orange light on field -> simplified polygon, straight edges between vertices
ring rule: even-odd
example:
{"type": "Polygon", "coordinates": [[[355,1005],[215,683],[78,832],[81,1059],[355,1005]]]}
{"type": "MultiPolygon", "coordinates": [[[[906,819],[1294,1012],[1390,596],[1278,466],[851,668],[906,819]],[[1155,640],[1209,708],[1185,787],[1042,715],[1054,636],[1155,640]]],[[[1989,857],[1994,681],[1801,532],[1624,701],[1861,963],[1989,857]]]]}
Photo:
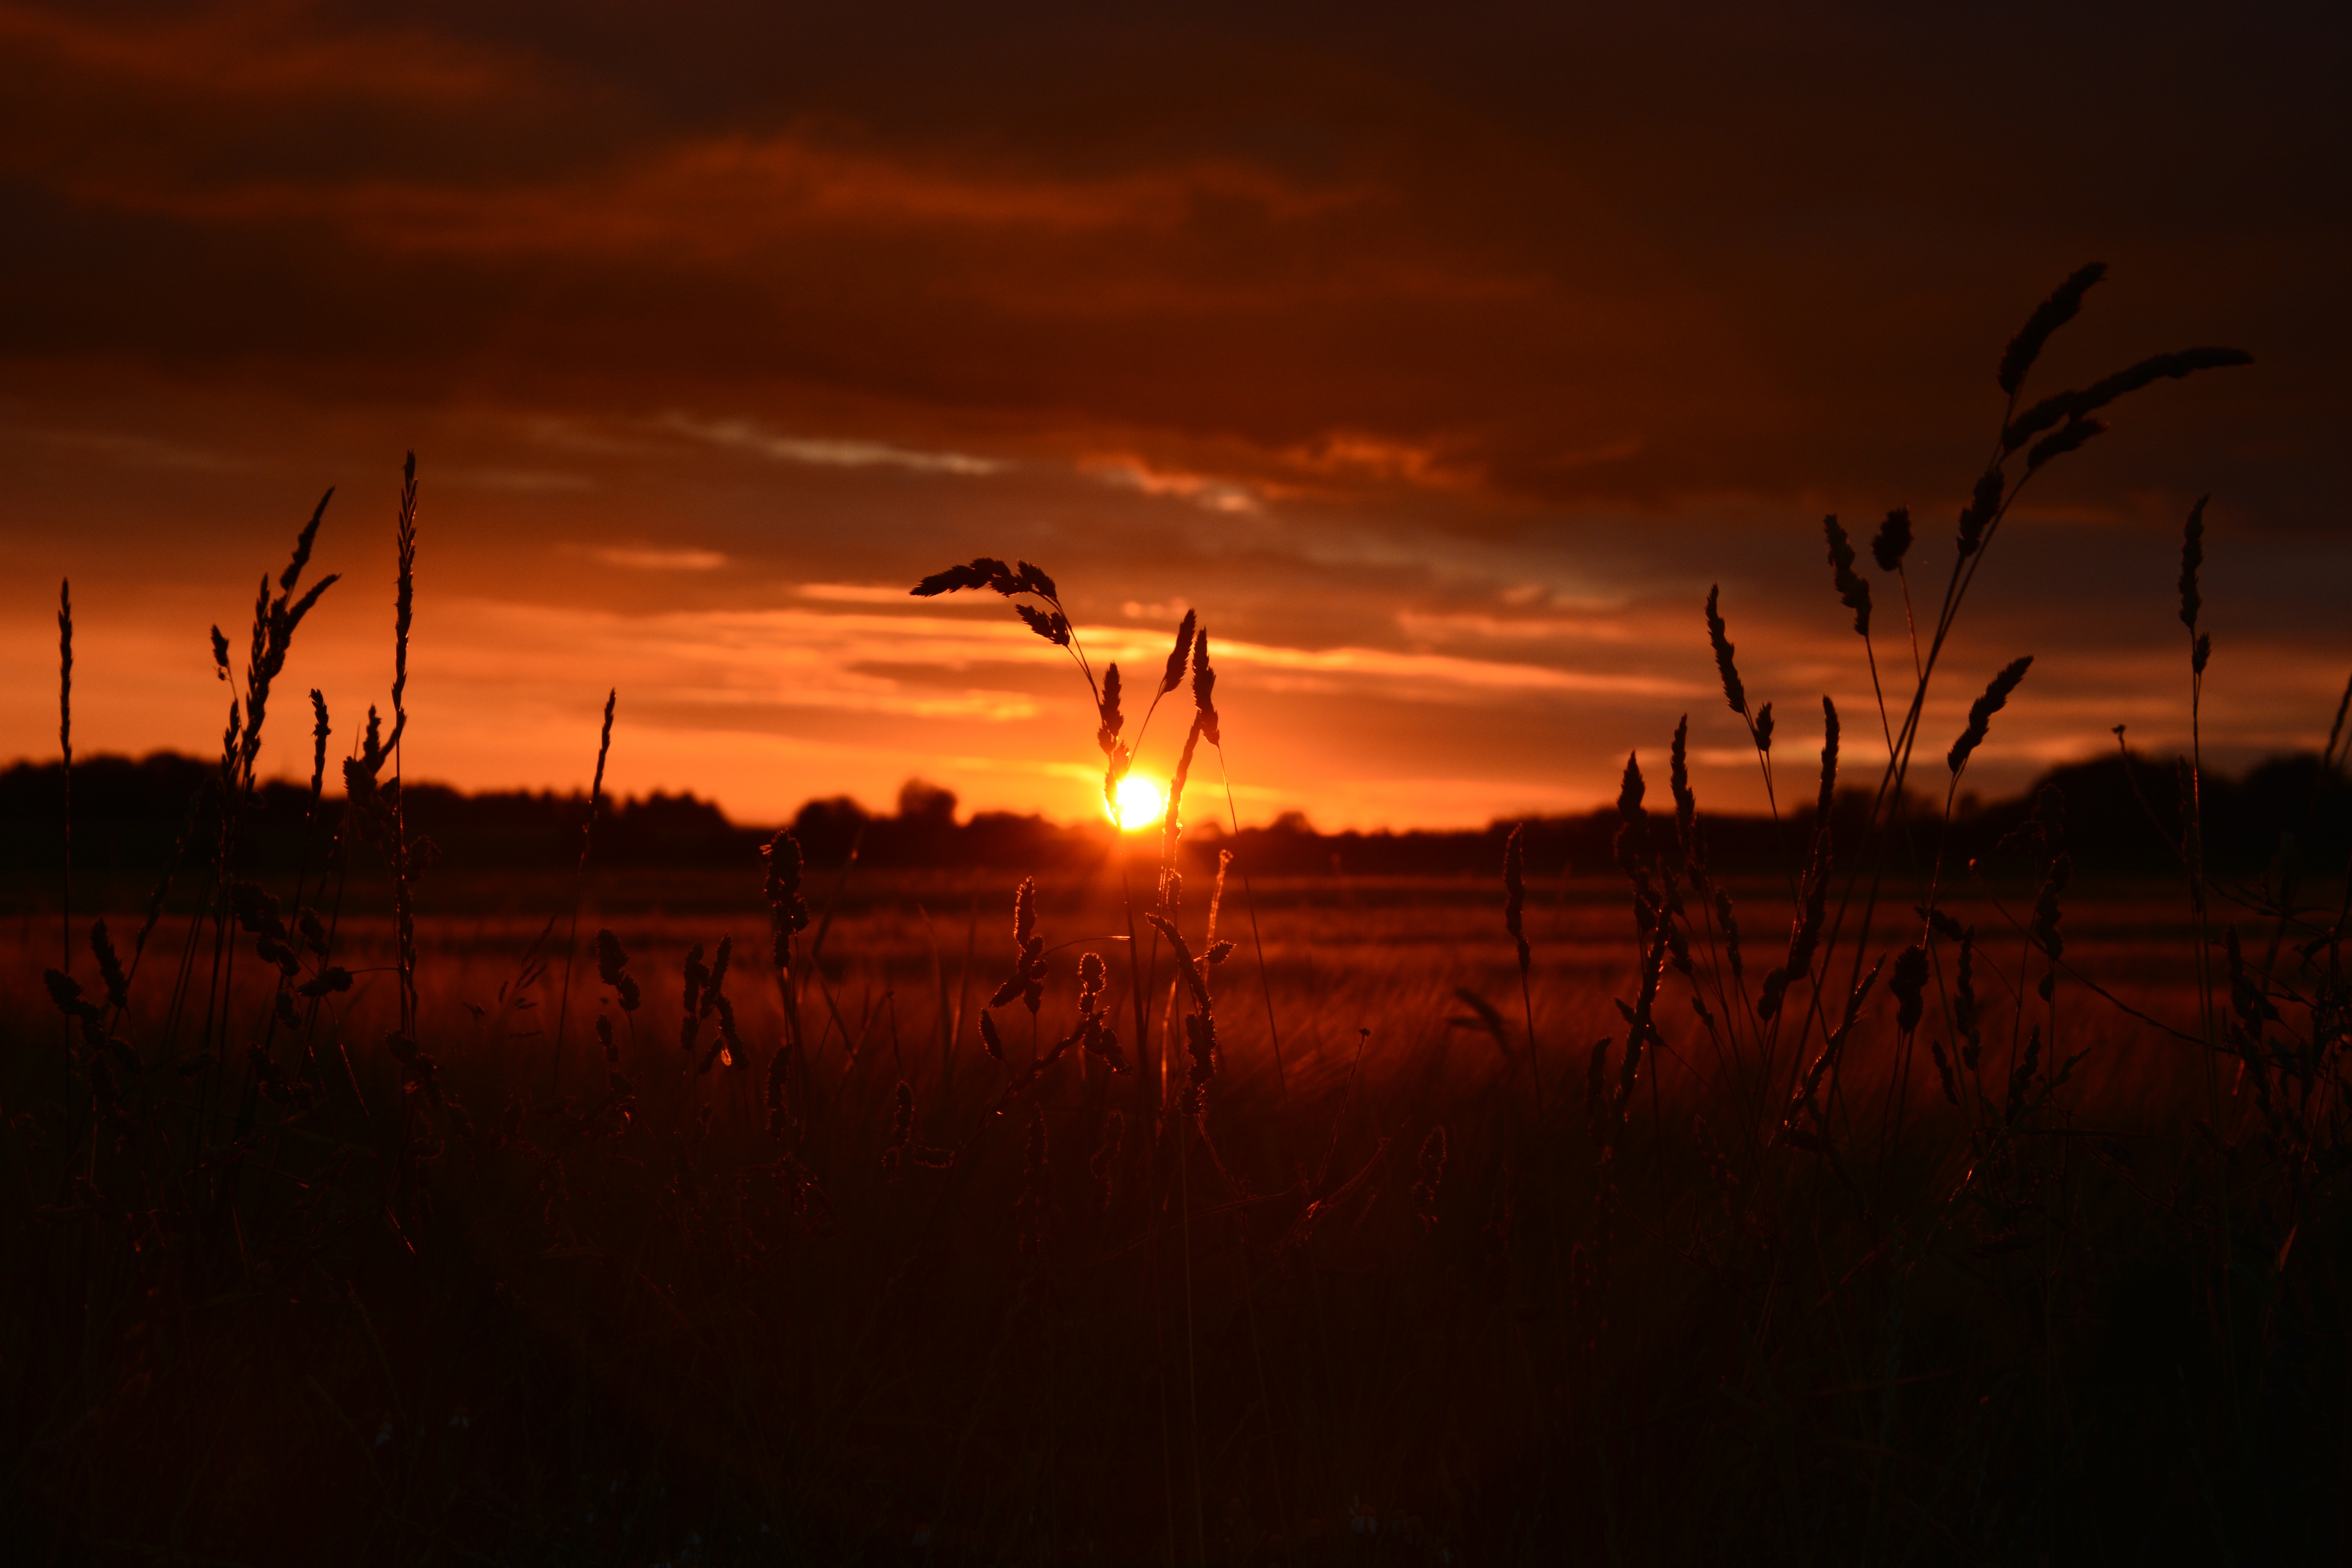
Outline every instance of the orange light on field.
{"type": "Polygon", "coordinates": [[[1118,786],[1116,810],[1106,809],[1115,825],[1129,832],[1143,831],[1160,826],[1167,799],[1167,787],[1162,782],[1141,774],[1130,773],[1118,786]]]}

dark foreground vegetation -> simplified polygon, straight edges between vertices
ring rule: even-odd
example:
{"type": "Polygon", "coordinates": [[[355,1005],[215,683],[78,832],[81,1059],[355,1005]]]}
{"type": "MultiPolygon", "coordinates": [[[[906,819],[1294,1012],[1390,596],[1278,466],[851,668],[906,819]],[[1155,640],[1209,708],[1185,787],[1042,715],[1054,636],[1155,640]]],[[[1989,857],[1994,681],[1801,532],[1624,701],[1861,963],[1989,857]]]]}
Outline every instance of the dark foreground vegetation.
{"type": "MultiPolygon", "coordinates": [[[[2026,658],[1992,674],[1957,737],[1919,733],[1949,630],[2021,489],[2105,428],[2096,416],[2133,392],[2245,356],[2192,349],[2032,404],[2020,392],[2040,348],[2099,279],[2086,268],[2039,309],[2000,362],[2000,438],[1959,522],[1940,605],[1923,583],[1916,684],[1853,731],[1895,742],[1859,762],[1824,701],[1812,808],[1766,877],[1732,877],[1743,828],[1703,813],[1685,778],[1682,729],[1632,764],[1605,821],[1462,839],[1498,872],[1486,910],[1407,909],[1433,959],[1366,939],[1337,972],[1298,905],[1267,921],[1250,879],[1279,872],[1279,836],[1097,848],[1057,880],[996,875],[985,927],[915,899],[849,900],[845,847],[819,869],[788,831],[760,858],[699,807],[640,805],[652,876],[664,823],[739,863],[755,918],[575,927],[588,867],[625,842],[626,812],[582,833],[534,803],[543,878],[576,889],[516,922],[420,915],[434,810],[462,862],[470,805],[399,784],[415,489],[403,511],[393,682],[329,802],[324,699],[311,786],[273,804],[256,774],[318,519],[257,614],[236,723],[168,838],[101,848],[78,773],[70,848],[52,815],[58,901],[29,933],[0,1063],[2,1506],[16,1552],[45,1561],[1285,1563],[2340,1561],[2352,1547],[2347,1177],[2344,713],[2323,754],[2225,790],[2192,752],[2116,774],[2132,811],[2096,804],[2096,771],[2057,780],[1997,821],[1957,813],[1969,755],[2029,683],[2026,658]],[[2122,919],[2076,871],[2121,819],[2137,821],[2171,879],[2151,914],[2122,919]],[[1528,887],[1562,858],[1613,880],[1613,945],[1528,887]],[[89,868],[153,880],[89,920],[89,868]]],[[[1000,594],[1085,678],[1110,787],[1150,706],[1189,710],[1177,774],[1221,740],[1208,633],[1187,617],[1163,672],[1093,668],[1045,573],[982,556],[916,589],[1000,594]]],[[[2183,703],[2193,718],[2210,649],[2200,620],[2201,501],[2183,535],[2183,703]]],[[[1773,720],[1745,689],[1716,596],[1705,609],[1727,703],[1766,752],[1773,720]]],[[[1830,520],[1831,584],[1878,669],[1859,552],[1830,520]]],[[[1892,512],[1869,545],[1883,584],[1911,564],[1912,520],[1892,512]]]]}

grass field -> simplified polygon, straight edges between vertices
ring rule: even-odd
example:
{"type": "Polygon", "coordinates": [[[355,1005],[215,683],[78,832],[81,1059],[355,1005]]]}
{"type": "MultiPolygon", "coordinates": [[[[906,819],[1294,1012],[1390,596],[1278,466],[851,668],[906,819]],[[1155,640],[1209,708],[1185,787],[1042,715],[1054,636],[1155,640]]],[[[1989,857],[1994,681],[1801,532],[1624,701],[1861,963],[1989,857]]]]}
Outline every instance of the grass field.
{"type": "MultiPolygon", "coordinates": [[[[646,1000],[617,1034],[628,1114],[611,1109],[592,1020],[618,1014],[589,960],[575,968],[568,1085],[551,1072],[554,981],[517,987],[536,930],[508,920],[441,919],[419,929],[420,1029],[475,1134],[427,1133],[405,1217],[371,1207],[397,1180],[400,1073],[379,1042],[396,1016],[389,927],[361,923],[343,938],[359,983],[324,1012],[313,1043],[318,1101],[227,1136],[142,1212],[103,1213],[95,1192],[19,1213],[25,1251],[48,1272],[8,1363],[47,1406],[18,1479],[49,1478],[50,1529],[80,1550],[242,1542],[247,1554],[411,1561],[465,1547],[550,1559],[1156,1560],[1172,1549],[1225,1561],[1540,1559],[1554,1531],[1643,1560],[1922,1549],[1927,1559],[1999,1557],[2031,1537],[2154,1547],[2170,1531],[2257,1529],[2245,1467],[2304,1447],[2309,1367],[2268,1369],[2235,1436],[2211,1428],[2221,1401],[2197,1278],[2163,1198],[2195,1169],[2201,1055],[2070,984],[2054,999],[2082,1067],[2011,1158],[2039,1196],[2003,1226],[1958,1213],[1898,1265],[1875,1207],[1917,1215],[1963,1173],[1972,1145],[1923,1066],[1909,1086],[1902,1131],[1854,1131],[1868,1201],[1817,1164],[1738,1148],[1753,1108],[1729,1103],[1696,1027],[1672,1027],[1624,1135],[1614,1272],[1605,1296],[1552,1253],[1593,1246],[1583,1057],[1640,967],[1622,889],[1580,880],[1532,907],[1534,1019],[1552,1100],[1538,1127],[1516,1009],[1502,1049],[1455,992],[1517,1005],[1499,884],[1286,882],[1260,890],[1267,986],[1249,954],[1220,982],[1223,1057],[1200,1137],[1175,1149],[1126,1137],[1105,1156],[1108,1111],[1138,1125],[1131,1078],[1060,1072],[1004,1117],[991,1114],[1031,1046],[1016,1026],[1000,1066],[977,1039],[978,1007],[1010,963],[1010,889],[949,876],[850,884],[827,936],[825,1019],[809,1063],[827,1103],[791,1163],[769,1135],[762,1074],[698,1066],[677,1043],[683,950],[761,942],[759,915],[614,918],[646,1000]],[[898,1085],[913,1089],[912,1143],[958,1154],[951,1169],[887,1160],[898,1085]],[[1428,1198],[1422,1152],[1442,1127],[1445,1166],[1428,1198]],[[2163,1340],[2169,1361],[2116,1356],[2128,1336],[2163,1340]],[[78,1260],[85,1315],[51,1293],[78,1260]]],[[[2069,963],[2151,1017],[2194,1026],[2179,900],[2152,894],[2069,909],[2069,963]]],[[[1116,889],[1100,878],[1043,900],[1050,939],[1117,925],[1116,889]]],[[[19,1040],[9,1106],[42,1105],[64,1088],[56,1056],[19,1040]]],[[[1876,1106],[1895,1031],[1874,1013],[1847,1092],[1876,1106]]],[[[53,1180],[58,1152],[20,1111],[9,1153],[23,1184],[53,1180]]],[[[1056,952],[1040,1040],[1066,1031],[1076,951],[1056,952]]],[[[742,1035],[782,1037],[776,991],[742,992],[742,1035]]],[[[155,1115],[186,1114],[203,1074],[163,1076],[155,1115]]],[[[1991,899],[1947,906],[1983,929],[2000,921],[1991,899]]]]}

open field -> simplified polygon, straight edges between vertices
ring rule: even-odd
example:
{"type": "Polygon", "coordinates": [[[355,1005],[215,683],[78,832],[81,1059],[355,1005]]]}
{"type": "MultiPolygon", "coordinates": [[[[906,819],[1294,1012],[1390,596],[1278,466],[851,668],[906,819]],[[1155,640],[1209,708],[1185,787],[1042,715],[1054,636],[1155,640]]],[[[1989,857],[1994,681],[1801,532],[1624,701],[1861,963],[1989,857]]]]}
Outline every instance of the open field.
{"type": "MultiPolygon", "coordinates": [[[[977,1035],[979,1007],[1010,964],[1010,889],[959,873],[849,879],[827,930],[811,1014],[808,1126],[788,1157],[771,1135],[763,1073],[680,1052],[680,963],[686,948],[758,952],[764,917],[720,888],[664,889],[689,912],[591,910],[611,925],[645,1002],[634,1015],[577,960],[562,1070],[551,1050],[562,923],[535,984],[524,963],[545,921],[427,919],[416,934],[420,1033],[461,1121],[423,1107],[381,1042],[397,1020],[395,945],[382,919],[346,922],[337,946],[357,982],[323,1009],[302,1058],[318,1097],[299,1106],[257,1102],[240,1073],[152,1071],[147,1115],[196,1128],[187,1169],[157,1168],[136,1131],[67,1174],[56,1137],[66,1080],[19,1022],[6,1100],[17,1271],[7,1361],[35,1438],[10,1455],[16,1501],[69,1552],[200,1552],[416,1561],[484,1551],[503,1560],[1213,1561],[1544,1560],[1547,1533],[1577,1529],[1634,1560],[1813,1555],[1866,1549],[1950,1562],[2044,1538],[2126,1560],[2182,1533],[2305,1542],[2344,1449],[2314,1426],[2337,1405],[2346,1362],[2315,1299],[2276,1286],[2248,1295],[2236,1354],[2218,1363],[2196,1265],[2202,1054],[2069,978],[2052,1007],[2071,1053],[2086,1053],[2003,1156],[2021,1196],[1998,1210],[1950,1195],[1985,1150],[1921,1061],[1888,1121],[1899,1045],[1885,1005],[1866,1012],[1845,1067],[1851,1164],[1843,1171],[1754,1138],[1764,1079],[1708,1059],[1707,1034],[1675,995],[1609,1175],[1611,1241],[1585,1087],[1591,1042],[1622,1032],[1641,963],[1622,891],[1596,879],[1530,892],[1530,992],[1548,1116],[1538,1122],[1499,883],[1293,880],[1228,889],[1218,917],[1243,942],[1216,982],[1221,1049],[1206,1115],[1138,1082],[1066,1063],[992,1115],[1033,1047],[1017,1000],[993,1062],[977,1035]],[[1506,1017],[1507,1054],[1455,994],[1479,992],[1506,1017]],[[597,1048],[593,1020],[617,1017],[615,1061],[597,1048]]],[[[2153,1019],[2195,1033],[2183,901],[2153,889],[2066,910],[2067,963],[2153,1019]]],[[[1112,1012],[1129,1008],[1115,877],[1045,889],[1039,921],[1053,948],[1037,1041],[1068,1028],[1078,954],[1112,959],[1112,1012]]],[[[751,1067],[785,1036],[772,984],[728,984],[751,1067]]],[[[2330,1210],[2294,1245],[2320,1278],[2339,1266],[2341,1220],[2330,1210]]],[[[2032,891],[1944,906],[1981,931],[2000,931],[2032,891]]],[[[1990,992],[2018,990],[2021,936],[1987,940],[1990,992]]],[[[235,1007],[239,1028],[266,1032],[271,984],[235,1007]]],[[[37,972],[42,940],[20,928],[11,975],[37,972]]],[[[1159,966],[1154,1033],[1181,1018],[1159,966]]],[[[150,963],[178,953],[186,928],[158,926],[150,963]]],[[[164,1019],[134,1007],[125,1033],[157,1040],[164,1019]]],[[[2005,1042],[2013,1008],[1988,1003],[1987,1037],[2005,1042]]],[[[1784,920],[1788,890],[1739,890],[1784,920]]],[[[1986,1050],[1986,1077],[2009,1081],[2010,1054],[1986,1050]]]]}

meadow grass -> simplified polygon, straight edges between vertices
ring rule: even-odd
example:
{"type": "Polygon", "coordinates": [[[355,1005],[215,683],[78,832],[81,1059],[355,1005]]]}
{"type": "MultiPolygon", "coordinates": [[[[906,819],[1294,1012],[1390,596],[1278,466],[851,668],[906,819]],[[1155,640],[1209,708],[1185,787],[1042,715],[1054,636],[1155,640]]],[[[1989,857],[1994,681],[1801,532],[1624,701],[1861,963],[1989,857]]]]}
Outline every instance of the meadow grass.
{"type": "MultiPolygon", "coordinates": [[[[2345,878],[2284,855],[2253,884],[2223,882],[2202,861],[2195,750],[2173,772],[2180,878],[2163,888],[2077,886],[2055,796],[1984,867],[1910,859],[1919,799],[1957,797],[1972,752],[2032,684],[2023,658],[1991,677],[1958,738],[1912,759],[1948,634],[2022,485],[2105,428],[2095,415],[2145,384],[2244,358],[2195,349],[2024,405],[2033,358],[2098,278],[2085,268],[2038,310],[2000,366],[2006,407],[1940,597],[1913,590],[1909,514],[1889,513],[1869,552],[1916,613],[1911,647],[1882,661],[1854,542],[1827,522],[1830,576],[1881,699],[1868,723],[1823,703],[1818,755],[1746,688],[1720,595],[1698,616],[1791,844],[1783,875],[1733,880],[1710,870],[1677,726],[1626,765],[1614,867],[1530,879],[1514,840],[1491,882],[1262,879],[1176,832],[1132,835],[1096,867],[1021,880],[950,867],[902,879],[806,871],[785,834],[736,890],[647,915],[594,860],[593,821],[529,918],[436,905],[432,848],[406,831],[398,773],[418,492],[404,475],[391,726],[371,710],[335,802],[324,791],[331,715],[314,692],[314,842],[289,889],[247,880],[236,838],[272,684],[320,584],[296,597],[319,516],[256,609],[251,657],[225,733],[213,844],[187,843],[152,900],[85,926],[28,928],[5,1016],[5,1476],[16,1538],[55,1561],[1319,1563],[2315,1560],[2346,1548],[2345,878]],[[1873,804],[1856,843],[1823,832],[1843,753],[1873,804]],[[388,901],[345,907],[355,857],[384,866],[388,901]]],[[[1188,616],[1148,691],[1089,662],[1049,575],[982,556],[917,590],[998,592],[1084,676],[1110,799],[1164,699],[1186,716],[1176,775],[1203,816],[1223,752],[1209,632],[1188,616]]],[[[2202,503],[2183,538],[2184,705],[2200,701],[2202,503]]]]}

